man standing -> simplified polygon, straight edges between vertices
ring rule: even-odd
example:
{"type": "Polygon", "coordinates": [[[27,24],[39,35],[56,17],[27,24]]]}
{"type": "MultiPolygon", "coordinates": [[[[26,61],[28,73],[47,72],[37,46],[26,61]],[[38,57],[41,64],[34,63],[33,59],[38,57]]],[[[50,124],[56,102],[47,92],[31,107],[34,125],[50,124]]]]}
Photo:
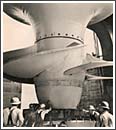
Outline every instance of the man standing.
{"type": "Polygon", "coordinates": [[[30,103],[32,104],[29,104],[29,110],[25,115],[24,123],[23,126],[28,127],[34,127],[37,121],[37,111],[39,107],[39,104],[34,103],[30,103]]]}
{"type": "Polygon", "coordinates": [[[38,111],[37,110],[38,115],[37,113],[38,117],[37,115],[38,119],[37,117],[37,124],[36,122],[35,127],[40,126],[38,127],[43,127],[44,121],[46,114],[48,114],[52,109],[50,105],[49,108],[46,109],[46,105],[44,104],[40,104],[40,107],[38,111]]]}
{"type": "Polygon", "coordinates": [[[91,121],[95,121],[95,126],[96,128],[99,124],[99,118],[100,116],[99,111],[98,113],[93,105],[90,105],[89,108],[89,110],[87,110],[83,109],[84,112],[89,113],[89,116],[91,121]]]}
{"type": "Polygon", "coordinates": [[[100,114],[101,112],[99,123],[99,127],[113,127],[113,115],[110,113],[109,112],[110,107],[109,109],[109,103],[105,101],[102,101],[101,105],[100,106],[100,114]]]}
{"type": "Polygon", "coordinates": [[[97,121],[99,117],[99,113],[98,113],[93,105],[90,105],[89,107],[90,119],[96,121],[97,121]]]}
{"type": "Polygon", "coordinates": [[[18,107],[20,104],[21,103],[18,97],[15,97],[11,98],[11,103],[10,101],[11,105],[11,108],[5,108],[3,111],[3,125],[6,127],[12,126],[13,127],[21,127],[23,125],[24,117],[23,119],[23,114],[21,110],[21,109],[18,108],[18,107]]]}

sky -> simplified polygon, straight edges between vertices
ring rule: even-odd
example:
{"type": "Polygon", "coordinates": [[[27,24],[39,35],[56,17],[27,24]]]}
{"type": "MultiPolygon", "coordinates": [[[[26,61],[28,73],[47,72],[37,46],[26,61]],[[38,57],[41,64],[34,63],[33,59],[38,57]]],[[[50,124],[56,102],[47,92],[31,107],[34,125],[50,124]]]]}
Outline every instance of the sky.
{"type": "Polygon", "coordinates": [[[16,49],[23,48],[33,45],[35,40],[35,37],[33,29],[32,30],[31,26],[26,25],[19,22],[13,19],[4,13],[3,14],[3,37],[4,41],[3,48],[4,51],[14,50],[16,49]]]}
{"type": "MultiPolygon", "coordinates": [[[[23,48],[28,47],[34,44],[35,38],[34,32],[31,26],[26,25],[19,22],[11,18],[4,13],[3,14],[3,52],[11,51],[12,50],[19,49],[23,48]]],[[[36,103],[38,102],[36,96],[34,85],[26,84],[22,84],[23,88],[22,86],[22,106],[20,107],[24,108],[28,108],[30,102],[31,103],[36,103]]],[[[90,52],[88,53],[94,52],[93,39],[92,31],[88,30],[87,30],[85,34],[84,40],[86,45],[88,45],[85,48],[85,53],[90,52]]]]}

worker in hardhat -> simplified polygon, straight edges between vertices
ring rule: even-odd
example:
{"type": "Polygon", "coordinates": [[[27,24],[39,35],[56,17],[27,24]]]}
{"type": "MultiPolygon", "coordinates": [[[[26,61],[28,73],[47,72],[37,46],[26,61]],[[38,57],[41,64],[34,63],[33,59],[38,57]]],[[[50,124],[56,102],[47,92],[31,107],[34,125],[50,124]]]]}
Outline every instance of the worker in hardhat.
{"type": "Polygon", "coordinates": [[[97,121],[99,117],[100,113],[99,115],[99,111],[98,113],[96,109],[93,105],[89,105],[89,106],[88,110],[83,109],[82,111],[89,114],[90,118],[90,120],[97,121]]]}
{"type": "Polygon", "coordinates": [[[89,108],[90,118],[91,120],[95,120],[96,121],[99,117],[99,113],[98,113],[93,105],[90,105],[89,108]]]}
{"type": "Polygon", "coordinates": [[[100,114],[99,113],[93,105],[89,105],[89,110],[87,110],[83,109],[84,112],[89,114],[90,120],[95,121],[95,128],[98,124],[100,114]]]}
{"type": "Polygon", "coordinates": [[[21,109],[17,107],[21,104],[21,103],[18,97],[13,97],[12,99],[11,97],[10,105],[11,103],[11,107],[7,108],[6,107],[3,111],[3,125],[6,126],[10,126],[15,127],[13,126],[18,127],[19,127],[23,125],[24,118],[23,117],[23,113],[21,109]]]}
{"type": "Polygon", "coordinates": [[[44,121],[46,114],[47,114],[52,110],[51,106],[48,108],[45,107],[47,106],[43,103],[39,105],[41,106],[40,107],[37,112],[38,113],[38,117],[37,122],[35,125],[37,128],[37,126],[42,127],[43,127],[44,123],[44,121]]]}
{"type": "Polygon", "coordinates": [[[102,103],[100,105],[100,114],[101,112],[100,116],[99,125],[101,127],[113,127],[113,115],[110,113],[109,112],[110,107],[108,102],[106,101],[102,101],[102,103]]]}
{"type": "Polygon", "coordinates": [[[93,105],[90,105],[89,107],[90,119],[93,121],[95,121],[95,127],[97,127],[98,126],[100,114],[99,113],[93,105]]]}

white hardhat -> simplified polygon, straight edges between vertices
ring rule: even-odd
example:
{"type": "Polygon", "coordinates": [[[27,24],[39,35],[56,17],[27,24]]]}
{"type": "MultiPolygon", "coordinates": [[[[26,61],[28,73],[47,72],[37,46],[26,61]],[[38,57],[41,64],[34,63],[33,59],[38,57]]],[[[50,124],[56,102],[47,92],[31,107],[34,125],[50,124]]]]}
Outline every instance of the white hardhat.
{"type": "Polygon", "coordinates": [[[14,97],[12,98],[11,99],[11,104],[17,104],[17,105],[21,103],[18,97],[14,97]]]}
{"type": "Polygon", "coordinates": [[[45,108],[45,104],[41,104],[40,107],[41,108],[45,108]]]}
{"type": "Polygon", "coordinates": [[[109,103],[106,101],[102,101],[101,106],[102,108],[111,109],[109,107],[109,103]]]}
{"type": "Polygon", "coordinates": [[[89,110],[95,110],[95,107],[92,105],[90,105],[89,108],[89,110]]]}

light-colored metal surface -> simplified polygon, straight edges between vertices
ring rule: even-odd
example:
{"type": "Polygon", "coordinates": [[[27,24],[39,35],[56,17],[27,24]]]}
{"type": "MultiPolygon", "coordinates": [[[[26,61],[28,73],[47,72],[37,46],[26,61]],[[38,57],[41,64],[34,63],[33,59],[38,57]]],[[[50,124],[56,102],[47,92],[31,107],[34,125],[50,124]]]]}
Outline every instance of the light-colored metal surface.
{"type": "MultiPolygon", "coordinates": [[[[79,87],[83,85],[85,74],[85,69],[83,68],[78,74],[80,75],[72,76],[64,75],[64,71],[68,70],[77,66],[84,66],[83,61],[85,58],[83,53],[84,43],[83,39],[84,37],[85,30],[88,25],[91,25],[103,20],[112,14],[113,10],[113,3],[72,3],[68,4],[60,3],[35,3],[37,4],[31,3],[14,3],[16,4],[10,3],[5,3],[3,8],[6,13],[13,18],[28,25],[32,26],[35,30],[36,41],[34,46],[20,50],[16,50],[9,52],[4,53],[4,74],[15,81],[30,83],[30,81],[35,84],[38,98],[42,101],[46,101],[50,99],[53,104],[54,108],[76,108],[80,101],[82,88],[79,87]],[[73,81],[77,79],[76,83],[73,81]],[[49,84],[43,84],[44,82],[49,84]],[[67,82],[64,80],[69,80],[67,82]],[[69,95],[70,101],[68,98],[69,95]]],[[[107,62],[97,61],[97,63],[89,62],[86,64],[85,68],[90,69],[88,68],[100,66],[108,64],[107,62]]]]}
{"type": "Polygon", "coordinates": [[[82,65],[79,66],[78,64],[78,66],[65,71],[64,74],[67,75],[77,74],[81,71],[87,71],[91,69],[102,67],[113,66],[113,62],[112,61],[108,61],[102,60],[98,58],[94,57],[89,54],[87,54],[85,59],[82,64],[82,65]]]}
{"type": "Polygon", "coordinates": [[[113,80],[113,77],[108,77],[98,76],[87,74],[86,75],[86,79],[89,80],[113,80]]]}
{"type": "Polygon", "coordinates": [[[69,85],[71,86],[66,85],[68,86],[64,85],[60,86],[61,85],[57,86],[53,85],[49,86],[44,86],[35,88],[37,89],[37,95],[39,95],[39,100],[42,102],[46,102],[47,100],[51,101],[52,107],[58,109],[56,108],[61,109],[71,109],[69,108],[73,109],[77,109],[76,108],[78,105],[79,104],[82,92],[82,87],[77,87],[79,86],[79,82],[78,84],[74,84],[76,85],[74,86],[69,85]]]}
{"type": "MultiPolygon", "coordinates": [[[[49,72],[51,71],[52,72],[57,73],[54,75],[54,79],[55,77],[59,77],[59,73],[61,76],[65,70],[70,68],[72,65],[72,67],[82,63],[82,58],[79,57],[83,57],[83,51],[84,45],[79,45],[81,46],[66,48],[64,49],[52,50],[36,53],[38,52],[36,52],[32,54],[21,57],[19,56],[22,54],[22,50],[18,55],[18,50],[17,53],[17,57],[16,54],[14,59],[14,55],[9,56],[8,63],[7,61],[4,65],[4,73],[5,73],[18,78],[33,78],[41,72],[45,70],[49,72]],[[76,60],[77,59],[79,60],[76,60]]],[[[12,52],[12,54],[15,54],[15,52],[12,52]]],[[[6,55],[5,58],[7,58],[6,55]]]]}
{"type": "MultiPolygon", "coordinates": [[[[10,16],[20,21],[21,22],[28,23],[35,28],[36,41],[37,40],[38,41],[45,38],[49,37],[62,36],[70,37],[80,39],[83,41],[83,37],[84,35],[85,29],[88,25],[96,23],[106,18],[112,14],[113,10],[113,4],[111,3],[50,3],[30,3],[11,3],[9,4],[4,4],[4,11],[10,16]]],[[[51,49],[56,48],[63,47],[65,46],[66,47],[69,42],[64,42],[61,44],[60,45],[61,39],[58,45],[55,40],[55,42],[54,42],[43,40],[45,41],[41,42],[36,42],[39,43],[38,49],[41,48],[43,48],[41,50],[51,49]]]]}
{"type": "MultiPolygon", "coordinates": [[[[28,77],[31,78],[40,72],[44,70],[40,68],[44,66],[42,61],[44,56],[40,55],[40,51],[62,48],[62,49],[74,42],[79,42],[79,41],[75,39],[70,39],[72,38],[83,39],[84,32],[87,25],[91,22],[95,23],[102,20],[112,14],[112,6],[114,6],[110,3],[76,3],[72,4],[64,3],[66,4],[56,3],[49,4],[47,3],[40,3],[36,4],[32,3],[31,4],[27,3],[24,4],[20,3],[9,3],[11,4],[6,3],[5,5],[4,3],[4,10],[7,14],[16,19],[20,21],[20,18],[24,20],[28,20],[30,23],[35,29],[37,40],[39,40],[36,45],[33,46],[29,48],[26,48],[22,50],[17,50],[10,52],[8,52],[4,53],[4,73],[7,75],[18,78],[26,78],[28,81],[28,77]],[[59,36],[64,36],[67,38],[62,38],[59,36]],[[54,38],[52,37],[57,36],[59,37],[54,38]],[[32,63],[34,63],[34,67],[33,64],[32,63]],[[57,18],[56,16],[57,13],[57,18]],[[34,72],[37,71],[39,72],[34,72]]],[[[51,62],[49,60],[45,60],[46,64],[47,63],[51,62]]],[[[52,55],[57,55],[58,54],[52,53],[52,55]]],[[[50,57],[46,59],[51,59],[52,57],[51,55],[51,57],[50,57]]],[[[78,66],[81,62],[77,64],[78,66]]],[[[52,61],[51,64],[53,64],[52,61]]]]}

